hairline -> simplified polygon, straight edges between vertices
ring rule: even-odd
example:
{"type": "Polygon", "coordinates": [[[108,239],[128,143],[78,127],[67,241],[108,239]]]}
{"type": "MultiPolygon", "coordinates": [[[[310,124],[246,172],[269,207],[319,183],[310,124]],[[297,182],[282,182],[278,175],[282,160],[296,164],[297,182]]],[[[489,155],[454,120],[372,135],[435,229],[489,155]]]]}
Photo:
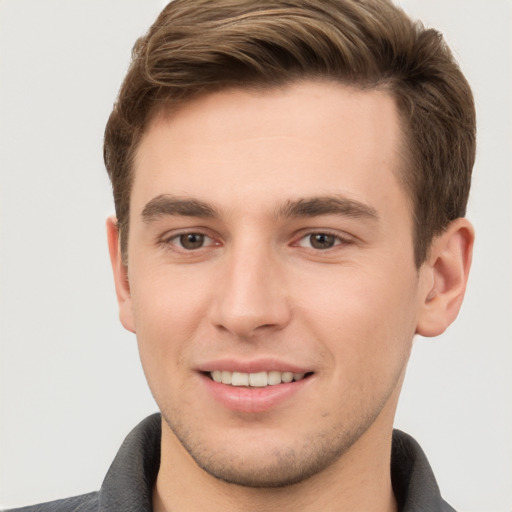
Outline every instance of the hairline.
{"type": "Polygon", "coordinates": [[[128,244],[130,220],[132,191],[136,168],[137,157],[140,146],[151,125],[158,119],[165,118],[169,119],[182,108],[199,99],[220,92],[232,90],[260,92],[265,92],[287,87],[302,82],[307,81],[338,84],[357,91],[381,91],[387,94],[392,100],[396,110],[399,127],[399,146],[395,149],[398,162],[397,168],[392,171],[403,189],[411,215],[412,237],[415,263],[418,269],[428,256],[428,248],[421,256],[418,251],[421,240],[419,236],[414,172],[413,168],[422,164],[415,162],[413,147],[415,143],[413,137],[407,135],[407,127],[408,121],[404,111],[400,108],[398,91],[393,88],[393,79],[383,79],[376,81],[361,81],[315,73],[296,75],[291,75],[278,81],[265,80],[259,79],[224,83],[220,81],[212,83],[210,87],[191,92],[178,98],[168,97],[159,104],[155,103],[148,111],[142,127],[138,129],[128,153],[128,169],[127,189],[129,196],[127,203],[128,207],[123,224],[117,223],[123,264],[128,265],[128,244]]]}

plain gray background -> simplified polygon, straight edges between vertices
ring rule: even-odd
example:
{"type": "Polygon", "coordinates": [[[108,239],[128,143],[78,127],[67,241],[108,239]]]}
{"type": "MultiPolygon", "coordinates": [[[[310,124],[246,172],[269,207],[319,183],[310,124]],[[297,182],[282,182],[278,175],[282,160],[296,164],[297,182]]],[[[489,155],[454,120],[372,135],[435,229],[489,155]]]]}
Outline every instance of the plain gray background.
{"type": "MultiPolygon", "coordinates": [[[[105,237],[104,220],[114,210],[101,156],[103,128],[130,58],[130,50],[137,36],[145,31],[165,2],[157,0],[0,0],[0,283],[1,409],[0,506],[6,507],[54,499],[97,489],[123,438],[138,421],[156,409],[139,365],[135,339],[119,325],[105,237]]],[[[426,451],[446,499],[461,511],[512,511],[512,182],[511,178],[512,112],[512,3],[508,0],[403,0],[399,2],[410,14],[443,31],[474,89],[479,117],[479,146],[469,213],[477,231],[474,265],[465,304],[456,324],[438,339],[417,339],[395,424],[415,436],[426,451]]]]}

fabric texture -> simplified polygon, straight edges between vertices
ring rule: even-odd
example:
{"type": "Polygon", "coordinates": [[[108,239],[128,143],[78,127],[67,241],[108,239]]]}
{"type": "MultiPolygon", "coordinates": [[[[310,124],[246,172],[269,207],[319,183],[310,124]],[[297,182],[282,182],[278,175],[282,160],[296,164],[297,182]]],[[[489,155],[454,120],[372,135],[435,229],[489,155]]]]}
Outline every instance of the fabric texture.
{"type": "MultiPolygon", "coordinates": [[[[158,473],[160,458],[161,419],[160,414],[154,414],[145,419],[127,436],[109,470],[99,491],[74,497],[36,505],[14,509],[4,512],[152,512],[152,490],[158,473]]],[[[398,430],[394,430],[393,437],[391,467],[392,483],[400,512],[455,512],[453,508],[443,500],[431,468],[424,453],[418,443],[410,436],[398,430]]]]}

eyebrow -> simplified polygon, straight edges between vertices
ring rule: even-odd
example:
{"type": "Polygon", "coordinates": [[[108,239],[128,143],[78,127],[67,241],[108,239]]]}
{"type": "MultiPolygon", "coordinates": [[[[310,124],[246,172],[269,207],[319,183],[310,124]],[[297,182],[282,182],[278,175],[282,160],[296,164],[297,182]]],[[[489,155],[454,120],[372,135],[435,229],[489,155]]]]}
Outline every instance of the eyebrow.
{"type": "Polygon", "coordinates": [[[184,216],[191,217],[212,218],[219,217],[218,211],[209,204],[195,199],[175,197],[171,195],[163,194],[151,199],[145,206],[142,212],[142,217],[144,221],[148,223],[157,219],[163,216],[184,216]]]}
{"type": "Polygon", "coordinates": [[[325,215],[337,215],[355,218],[365,218],[371,220],[378,220],[378,215],[376,210],[372,207],[362,202],[347,198],[343,196],[333,195],[335,196],[324,196],[300,199],[287,201],[277,212],[277,217],[311,217],[325,215]]]}
{"type": "MultiPolygon", "coordinates": [[[[372,207],[364,203],[338,195],[330,195],[307,198],[302,198],[287,201],[275,211],[275,218],[291,218],[312,217],[326,215],[337,215],[355,218],[364,218],[372,220],[378,220],[377,211],[372,207]]],[[[220,218],[220,214],[215,207],[203,201],[190,198],[184,198],[167,194],[162,194],[150,200],[145,206],[142,212],[142,217],[145,222],[149,223],[163,216],[181,216],[205,218],[220,218]]]]}

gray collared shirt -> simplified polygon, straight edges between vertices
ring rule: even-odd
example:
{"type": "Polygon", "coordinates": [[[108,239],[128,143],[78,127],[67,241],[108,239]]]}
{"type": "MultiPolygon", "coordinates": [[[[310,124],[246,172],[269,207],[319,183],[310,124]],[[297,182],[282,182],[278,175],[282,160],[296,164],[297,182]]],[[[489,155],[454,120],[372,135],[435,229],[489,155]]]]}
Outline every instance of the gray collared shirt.
{"type": "MultiPolygon", "coordinates": [[[[99,491],[83,495],[42,504],[16,509],[10,512],[152,512],[152,490],[158,473],[160,458],[161,414],[154,414],[143,421],[127,436],[109,470],[99,491]]],[[[431,468],[424,453],[419,445],[413,438],[398,430],[394,430],[393,437],[391,467],[392,481],[400,512],[455,512],[453,508],[443,500],[431,468]]]]}

